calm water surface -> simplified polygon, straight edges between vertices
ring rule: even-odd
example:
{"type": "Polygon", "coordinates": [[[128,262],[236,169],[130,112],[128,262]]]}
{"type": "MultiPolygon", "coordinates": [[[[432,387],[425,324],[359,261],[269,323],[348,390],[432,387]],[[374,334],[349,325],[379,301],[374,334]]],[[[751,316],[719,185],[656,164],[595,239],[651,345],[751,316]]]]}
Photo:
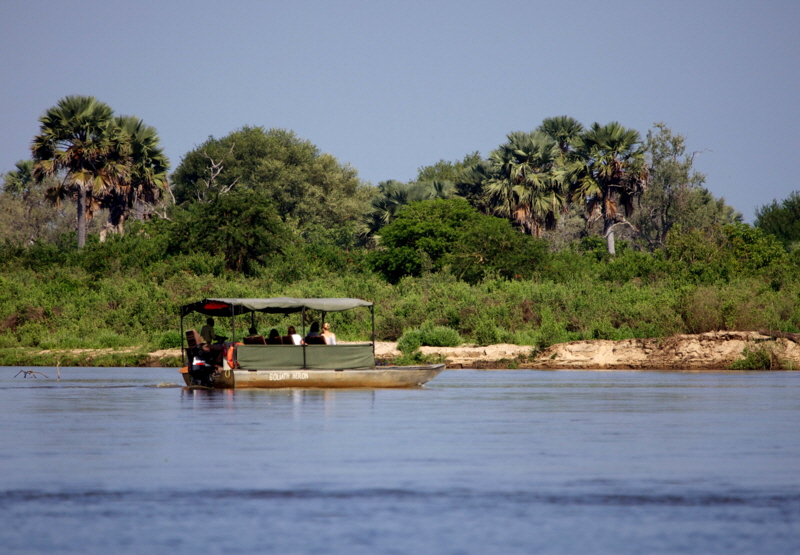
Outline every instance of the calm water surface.
{"type": "Polygon", "coordinates": [[[649,372],[446,371],[424,388],[407,390],[291,390],[216,392],[182,390],[176,370],[63,368],[58,382],[55,369],[39,369],[50,378],[14,377],[20,369],[0,369],[0,545],[1,553],[347,553],[445,554],[522,553],[800,553],[800,373],[683,373],[649,372]]]}

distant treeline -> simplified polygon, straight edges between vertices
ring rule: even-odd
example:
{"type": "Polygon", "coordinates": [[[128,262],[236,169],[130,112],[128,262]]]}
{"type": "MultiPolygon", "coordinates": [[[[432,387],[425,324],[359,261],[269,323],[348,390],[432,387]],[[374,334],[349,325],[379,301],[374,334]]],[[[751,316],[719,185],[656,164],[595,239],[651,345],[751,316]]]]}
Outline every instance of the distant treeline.
{"type": "MultiPolygon", "coordinates": [[[[514,132],[485,159],[478,153],[420,168],[416,180],[405,182],[390,180],[373,187],[359,179],[356,171],[288,131],[246,126],[220,139],[211,138],[186,155],[171,176],[154,130],[134,118],[114,117],[110,109],[90,97],[68,97],[45,114],[30,159],[5,175],[0,210],[0,348],[165,348],[179,345],[177,306],[203,297],[348,296],[376,301],[378,339],[395,340],[411,330],[449,328],[469,343],[522,343],[538,348],[569,340],[649,337],[727,329],[800,332],[800,205],[797,194],[759,209],[755,227],[741,223],[741,215],[703,187],[706,177],[694,171],[683,138],[659,123],[644,137],[618,124],[584,126],[569,117],[548,118],[531,133],[514,132]]],[[[369,330],[366,313],[332,314],[332,321],[341,339],[365,338],[369,330]]],[[[297,325],[291,318],[259,316],[258,327],[297,325]]]]}

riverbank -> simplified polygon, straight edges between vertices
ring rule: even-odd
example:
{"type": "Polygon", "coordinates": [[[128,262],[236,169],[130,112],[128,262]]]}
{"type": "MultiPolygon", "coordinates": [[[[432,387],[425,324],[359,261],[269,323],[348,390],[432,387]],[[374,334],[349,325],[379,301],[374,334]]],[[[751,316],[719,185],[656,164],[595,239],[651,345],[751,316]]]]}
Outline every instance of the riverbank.
{"type": "MultiPolygon", "coordinates": [[[[599,340],[578,341],[553,345],[538,353],[530,346],[503,344],[486,346],[434,347],[421,347],[420,352],[426,357],[446,362],[448,369],[496,369],[517,368],[602,370],[615,369],[719,370],[728,369],[752,353],[764,353],[776,361],[773,367],[793,370],[800,369],[800,346],[796,338],[772,337],[764,333],[723,331],[692,335],[678,335],[666,338],[632,339],[619,341],[599,340]]],[[[0,357],[0,364],[10,366],[118,366],[125,367],[148,366],[180,367],[180,349],[167,349],[150,352],[135,348],[117,350],[107,349],[96,350],[84,349],[67,350],[7,349],[0,357]]],[[[402,355],[395,342],[375,342],[376,359],[381,363],[390,365],[402,355]]]]}

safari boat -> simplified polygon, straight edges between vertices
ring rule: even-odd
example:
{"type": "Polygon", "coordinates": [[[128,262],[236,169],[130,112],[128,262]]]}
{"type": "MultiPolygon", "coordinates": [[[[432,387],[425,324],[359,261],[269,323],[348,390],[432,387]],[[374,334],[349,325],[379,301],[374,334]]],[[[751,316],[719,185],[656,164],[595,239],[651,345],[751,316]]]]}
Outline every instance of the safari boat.
{"type": "Polygon", "coordinates": [[[392,388],[421,386],[437,376],[444,368],[444,364],[413,366],[375,366],[375,329],[374,306],[372,302],[349,298],[312,298],[306,299],[282,297],[261,299],[211,298],[185,305],[180,308],[181,324],[181,335],[185,340],[182,350],[185,365],[181,371],[187,386],[225,389],[234,388],[392,388]],[[302,344],[244,344],[236,340],[236,320],[250,314],[252,322],[256,313],[281,314],[301,313],[304,337],[307,310],[320,311],[323,324],[327,313],[367,307],[371,312],[372,328],[371,341],[358,344],[302,344]],[[212,317],[230,317],[231,340],[213,345],[206,345],[194,329],[184,331],[184,318],[193,312],[212,317]],[[210,360],[223,354],[221,367],[210,360]]]}

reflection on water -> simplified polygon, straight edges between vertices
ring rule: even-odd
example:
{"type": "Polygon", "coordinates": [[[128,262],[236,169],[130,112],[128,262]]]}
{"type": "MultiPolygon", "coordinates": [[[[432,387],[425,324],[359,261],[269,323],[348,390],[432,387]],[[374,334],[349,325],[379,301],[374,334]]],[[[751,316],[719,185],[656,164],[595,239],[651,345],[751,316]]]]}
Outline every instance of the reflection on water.
{"type": "Polygon", "coordinates": [[[55,369],[41,369],[50,379],[13,378],[20,368],[0,368],[0,515],[7,524],[0,531],[3,553],[289,552],[304,553],[796,553],[800,537],[800,373],[720,373],[479,371],[448,371],[420,390],[187,390],[176,385],[180,377],[170,369],[61,369],[61,381],[51,379],[55,369]]]}

